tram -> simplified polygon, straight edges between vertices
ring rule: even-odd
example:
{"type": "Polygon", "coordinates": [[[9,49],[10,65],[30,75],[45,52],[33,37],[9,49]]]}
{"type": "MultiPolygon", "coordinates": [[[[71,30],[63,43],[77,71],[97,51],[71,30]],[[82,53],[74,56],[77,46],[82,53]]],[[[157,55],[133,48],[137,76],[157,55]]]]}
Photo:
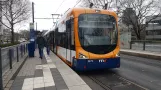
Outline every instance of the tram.
{"type": "Polygon", "coordinates": [[[119,68],[120,66],[120,58],[119,54],[120,48],[120,44],[118,24],[118,20],[117,15],[115,12],[108,10],[103,10],[87,8],[75,8],[68,10],[64,16],[58,21],[56,27],[46,35],[50,38],[52,38],[52,49],[54,53],[58,56],[68,65],[74,69],[80,71],[94,70],[98,69],[119,68]]]}

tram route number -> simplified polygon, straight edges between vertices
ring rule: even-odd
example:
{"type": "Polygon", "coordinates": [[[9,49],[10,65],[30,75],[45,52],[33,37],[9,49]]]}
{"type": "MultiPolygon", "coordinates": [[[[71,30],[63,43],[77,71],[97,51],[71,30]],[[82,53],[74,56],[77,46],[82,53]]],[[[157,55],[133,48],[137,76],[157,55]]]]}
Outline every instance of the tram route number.
{"type": "Polygon", "coordinates": [[[103,59],[102,59],[98,61],[100,62],[98,63],[105,63],[107,61],[103,59]]]}
{"type": "MultiPolygon", "coordinates": [[[[105,63],[107,61],[105,59],[101,59],[97,61],[100,63],[105,63]]],[[[88,60],[88,63],[90,63],[94,62],[94,60],[88,60]]]]}

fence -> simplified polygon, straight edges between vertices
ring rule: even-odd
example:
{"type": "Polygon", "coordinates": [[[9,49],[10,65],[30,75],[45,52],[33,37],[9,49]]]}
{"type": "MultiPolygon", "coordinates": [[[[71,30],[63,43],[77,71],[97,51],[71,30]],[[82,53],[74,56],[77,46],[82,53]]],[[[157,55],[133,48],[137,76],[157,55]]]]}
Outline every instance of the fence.
{"type": "MultiPolygon", "coordinates": [[[[4,80],[3,79],[2,77],[8,70],[12,69],[12,68],[16,63],[20,61],[23,56],[28,52],[27,45],[29,43],[23,43],[21,44],[20,44],[8,47],[2,48],[0,48],[0,73],[1,77],[0,75],[0,81],[4,80]]],[[[1,88],[2,82],[0,82],[0,83],[1,84],[0,86],[1,88]]]]}
{"type": "Polygon", "coordinates": [[[125,49],[129,49],[138,50],[150,51],[155,52],[159,52],[160,54],[161,50],[161,41],[154,41],[150,40],[152,41],[146,40],[139,40],[141,41],[134,40],[136,41],[131,41],[129,45],[130,45],[130,47],[125,49]]]}

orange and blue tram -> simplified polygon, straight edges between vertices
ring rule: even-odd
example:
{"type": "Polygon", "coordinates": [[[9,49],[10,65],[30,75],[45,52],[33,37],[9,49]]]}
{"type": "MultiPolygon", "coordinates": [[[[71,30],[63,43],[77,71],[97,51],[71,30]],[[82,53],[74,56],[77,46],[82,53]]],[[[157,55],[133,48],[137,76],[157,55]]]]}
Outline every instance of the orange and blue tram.
{"type": "Polygon", "coordinates": [[[117,15],[115,12],[108,10],[102,10],[86,8],[75,8],[68,10],[64,16],[58,21],[56,27],[45,36],[47,36],[52,39],[52,44],[51,44],[53,52],[58,56],[68,65],[74,69],[79,71],[94,70],[98,69],[119,68],[120,66],[120,58],[119,54],[120,48],[120,44],[118,24],[118,20],[117,15]]]}

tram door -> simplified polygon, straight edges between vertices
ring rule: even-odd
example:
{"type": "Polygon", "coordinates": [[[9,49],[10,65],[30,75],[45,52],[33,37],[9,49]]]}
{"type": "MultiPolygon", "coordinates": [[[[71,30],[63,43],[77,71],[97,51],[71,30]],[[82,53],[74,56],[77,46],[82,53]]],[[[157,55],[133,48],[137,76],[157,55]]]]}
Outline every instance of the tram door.
{"type": "Polygon", "coordinates": [[[71,20],[72,19],[66,21],[66,50],[67,48],[66,53],[66,59],[70,64],[71,62],[71,20]]]}
{"type": "Polygon", "coordinates": [[[58,28],[56,28],[55,32],[53,34],[54,38],[53,39],[53,48],[55,53],[57,53],[57,48],[56,47],[58,44],[58,28]]]}

